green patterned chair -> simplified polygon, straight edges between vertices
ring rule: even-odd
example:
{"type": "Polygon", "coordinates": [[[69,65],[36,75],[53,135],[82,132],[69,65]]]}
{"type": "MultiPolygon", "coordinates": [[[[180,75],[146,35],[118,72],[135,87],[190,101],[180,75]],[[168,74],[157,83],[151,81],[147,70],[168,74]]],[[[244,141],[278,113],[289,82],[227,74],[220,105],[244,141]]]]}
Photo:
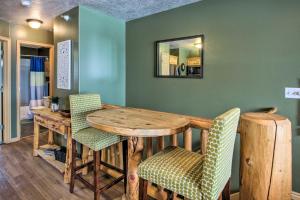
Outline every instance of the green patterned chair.
{"type": "Polygon", "coordinates": [[[162,151],[147,159],[138,166],[138,174],[140,178],[140,199],[147,199],[147,185],[148,181],[152,182],[173,192],[192,200],[216,200],[223,191],[224,199],[230,199],[230,182],[232,162],[233,152],[236,133],[240,115],[240,109],[234,108],[221,115],[214,119],[213,124],[209,132],[208,146],[206,155],[202,155],[197,153],[188,151],[179,147],[169,146],[162,151]]]}
{"type": "Polygon", "coordinates": [[[71,175],[70,192],[73,193],[74,189],[75,179],[79,180],[89,188],[94,191],[94,198],[95,200],[100,198],[100,192],[105,190],[124,179],[124,188],[125,192],[126,190],[127,155],[127,141],[123,138],[117,135],[100,131],[100,130],[90,127],[86,121],[86,117],[88,114],[100,109],[101,109],[101,102],[100,95],[96,94],[83,94],[81,95],[70,95],[71,124],[72,132],[72,154],[71,175]],[[120,142],[123,142],[123,162],[124,164],[123,169],[125,170],[118,169],[106,163],[101,162],[101,150],[120,142]],[[99,176],[100,172],[100,164],[104,164],[105,166],[113,168],[117,170],[124,174],[112,182],[112,183],[100,188],[99,176]],[[76,142],[86,146],[92,150],[93,150],[93,161],[80,166],[76,166],[76,142]],[[94,172],[94,183],[92,184],[85,180],[82,176],[78,171],[91,164],[93,164],[94,172]]]}

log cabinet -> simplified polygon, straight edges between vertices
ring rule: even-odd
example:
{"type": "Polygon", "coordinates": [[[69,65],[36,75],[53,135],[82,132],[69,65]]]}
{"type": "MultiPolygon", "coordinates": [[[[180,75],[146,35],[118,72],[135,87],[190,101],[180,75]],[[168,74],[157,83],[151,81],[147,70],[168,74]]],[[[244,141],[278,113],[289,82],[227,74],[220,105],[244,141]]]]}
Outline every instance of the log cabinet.
{"type": "MultiPolygon", "coordinates": [[[[51,112],[50,108],[46,108],[42,109],[31,110],[34,114],[34,131],[33,152],[33,156],[39,156],[46,161],[64,175],[64,183],[70,183],[71,173],[71,162],[72,144],[71,123],[71,119],[63,116],[59,113],[55,112],[51,112]],[[66,148],[66,160],[65,164],[59,161],[53,159],[46,155],[42,149],[54,149],[59,147],[54,144],[54,133],[61,135],[65,137],[67,141],[66,148]],[[40,126],[48,129],[48,144],[40,146],[39,144],[40,134],[40,126]]],[[[76,159],[76,165],[84,164],[88,162],[93,159],[91,153],[87,147],[83,146],[82,151],[82,160],[76,159]]],[[[114,108],[114,106],[110,105],[103,105],[102,109],[114,108]]],[[[87,174],[87,167],[81,170],[83,174],[87,174]]],[[[103,166],[103,170],[111,172],[111,170],[103,166]]],[[[122,150],[122,146],[118,146],[121,148],[120,151],[122,150]]],[[[112,174],[117,175],[113,171],[112,174]]]]}
{"type": "MultiPolygon", "coordinates": [[[[43,159],[56,169],[63,175],[64,179],[64,183],[70,183],[71,177],[71,165],[72,145],[71,122],[70,118],[62,116],[62,115],[56,112],[51,112],[50,108],[41,109],[33,110],[34,116],[34,127],[33,156],[37,157],[38,156],[43,159]],[[56,149],[60,147],[54,143],[54,134],[58,134],[64,136],[66,139],[66,162],[64,163],[56,160],[52,157],[48,156],[44,151],[46,149],[56,149]],[[40,141],[39,143],[41,133],[40,131],[40,127],[48,128],[48,141],[46,145],[40,145],[40,141]]],[[[93,156],[87,147],[82,146],[82,159],[76,159],[76,165],[78,166],[86,163],[92,160],[93,156]]],[[[85,175],[88,173],[87,167],[82,169],[82,174],[85,175]]]]}
{"type": "Polygon", "coordinates": [[[34,131],[33,154],[35,156],[39,156],[45,160],[50,164],[61,172],[64,176],[64,183],[70,183],[70,177],[71,173],[70,169],[71,153],[72,152],[71,147],[72,138],[71,137],[71,123],[70,118],[63,117],[58,113],[51,112],[50,108],[41,109],[33,110],[34,116],[34,131]],[[53,159],[46,155],[42,149],[54,149],[58,147],[58,146],[54,144],[53,134],[56,133],[65,136],[67,139],[66,163],[64,164],[61,162],[53,159]],[[40,133],[40,126],[44,127],[48,129],[48,145],[39,146],[40,133]]]}

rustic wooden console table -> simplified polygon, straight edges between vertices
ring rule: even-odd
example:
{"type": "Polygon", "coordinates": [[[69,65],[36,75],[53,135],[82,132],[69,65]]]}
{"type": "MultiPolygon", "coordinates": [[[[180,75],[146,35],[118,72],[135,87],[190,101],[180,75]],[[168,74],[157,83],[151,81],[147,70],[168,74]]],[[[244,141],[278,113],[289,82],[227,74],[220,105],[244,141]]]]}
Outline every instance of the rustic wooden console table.
{"type": "Polygon", "coordinates": [[[35,156],[39,156],[45,160],[57,169],[64,174],[64,183],[70,183],[71,169],[70,167],[71,163],[71,151],[72,153],[71,144],[72,140],[71,133],[71,122],[70,118],[64,117],[61,114],[52,112],[49,108],[44,108],[46,109],[41,109],[33,110],[34,116],[34,131],[33,154],[35,156]],[[53,159],[49,159],[49,158],[44,152],[41,147],[45,149],[50,147],[57,147],[54,143],[53,136],[54,133],[57,133],[66,137],[67,139],[66,162],[65,164],[59,161],[53,159]],[[47,128],[49,130],[48,137],[48,145],[39,146],[40,130],[40,126],[47,128]]]}

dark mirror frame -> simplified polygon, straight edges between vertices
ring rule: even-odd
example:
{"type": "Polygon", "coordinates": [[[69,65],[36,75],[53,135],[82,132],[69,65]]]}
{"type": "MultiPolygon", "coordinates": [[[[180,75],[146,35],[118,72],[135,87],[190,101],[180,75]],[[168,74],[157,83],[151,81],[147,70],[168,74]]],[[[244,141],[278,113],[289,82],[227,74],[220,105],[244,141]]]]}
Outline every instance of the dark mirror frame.
{"type": "Polygon", "coordinates": [[[171,39],[161,40],[155,42],[155,64],[156,62],[155,71],[155,77],[162,78],[188,78],[199,79],[203,79],[204,58],[204,54],[205,42],[204,34],[199,34],[201,35],[196,35],[184,37],[175,38],[171,39]],[[159,44],[161,43],[175,41],[183,40],[188,39],[198,38],[201,37],[202,43],[202,47],[200,51],[201,59],[201,74],[199,75],[181,76],[163,75],[159,75],[159,44]]]}

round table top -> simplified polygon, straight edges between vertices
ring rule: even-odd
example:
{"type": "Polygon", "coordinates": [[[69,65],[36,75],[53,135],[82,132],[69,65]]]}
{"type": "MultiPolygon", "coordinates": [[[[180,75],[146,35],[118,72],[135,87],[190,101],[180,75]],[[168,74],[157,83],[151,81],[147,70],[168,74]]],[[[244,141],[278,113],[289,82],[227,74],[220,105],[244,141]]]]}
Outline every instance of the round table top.
{"type": "Polygon", "coordinates": [[[125,136],[142,137],[153,137],[171,135],[183,132],[189,127],[190,123],[189,119],[179,115],[168,113],[136,108],[121,107],[121,108],[106,109],[97,111],[88,115],[87,120],[88,124],[93,127],[101,130],[106,132],[115,133],[119,135],[125,136]]]}

